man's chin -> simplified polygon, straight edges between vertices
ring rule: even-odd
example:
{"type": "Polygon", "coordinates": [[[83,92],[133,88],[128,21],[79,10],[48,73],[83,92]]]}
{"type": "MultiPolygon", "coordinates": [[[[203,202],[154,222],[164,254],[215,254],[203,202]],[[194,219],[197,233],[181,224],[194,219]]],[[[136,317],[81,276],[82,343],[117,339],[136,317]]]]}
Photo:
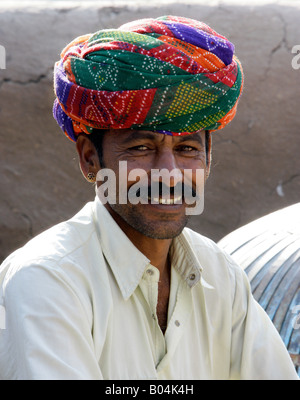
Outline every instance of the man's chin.
{"type": "Polygon", "coordinates": [[[160,226],[152,226],[149,224],[145,225],[141,224],[138,224],[134,226],[132,226],[135,230],[147,237],[153,239],[164,240],[169,239],[173,239],[179,235],[180,235],[182,231],[186,225],[186,223],[183,225],[178,226],[180,227],[173,227],[171,228],[170,226],[166,227],[160,226]]]}
{"type": "MultiPolygon", "coordinates": [[[[149,238],[162,240],[175,238],[179,235],[187,224],[189,216],[185,214],[184,210],[179,211],[176,207],[172,210],[170,210],[170,206],[160,206],[148,208],[148,205],[140,205],[142,204],[134,206],[132,204],[130,208],[125,207],[122,205],[107,205],[113,211],[112,215],[116,221],[120,224],[120,218],[131,228],[149,238]]],[[[126,232],[126,227],[123,226],[123,230],[126,232]]]]}

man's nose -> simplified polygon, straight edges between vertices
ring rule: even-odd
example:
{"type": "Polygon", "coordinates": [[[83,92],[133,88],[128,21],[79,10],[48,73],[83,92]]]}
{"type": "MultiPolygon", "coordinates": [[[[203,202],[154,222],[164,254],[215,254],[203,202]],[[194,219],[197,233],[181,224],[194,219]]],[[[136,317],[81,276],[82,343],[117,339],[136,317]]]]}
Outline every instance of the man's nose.
{"type": "Polygon", "coordinates": [[[174,187],[183,180],[183,176],[182,172],[177,163],[175,155],[171,149],[164,149],[157,154],[155,162],[154,167],[151,172],[151,177],[154,182],[163,182],[170,187],[174,187]]]}

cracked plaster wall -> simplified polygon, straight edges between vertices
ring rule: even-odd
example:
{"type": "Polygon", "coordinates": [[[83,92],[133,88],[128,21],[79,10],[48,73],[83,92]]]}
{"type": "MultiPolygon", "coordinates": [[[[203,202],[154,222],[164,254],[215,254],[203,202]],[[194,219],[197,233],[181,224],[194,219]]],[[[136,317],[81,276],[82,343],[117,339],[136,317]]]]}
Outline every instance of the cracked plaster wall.
{"type": "Polygon", "coordinates": [[[246,79],[244,91],[235,120],[221,132],[213,135],[213,163],[210,178],[205,191],[205,209],[201,216],[193,218],[189,225],[194,229],[216,240],[242,225],[265,214],[299,201],[300,185],[300,134],[299,130],[300,114],[300,71],[291,67],[293,45],[300,45],[300,1],[273,3],[261,1],[247,6],[232,2],[220,1],[205,2],[201,0],[176,2],[161,0],[151,2],[151,7],[142,1],[109,5],[105,2],[65,3],[26,4],[16,5],[4,3],[0,4],[0,44],[6,48],[6,69],[0,70],[0,152],[1,184],[0,207],[0,261],[12,251],[22,245],[33,236],[52,225],[72,216],[87,201],[94,198],[94,189],[81,177],[74,145],[64,137],[52,117],[52,105],[54,98],[52,86],[53,65],[64,45],[78,35],[104,28],[117,27],[121,24],[132,19],[169,14],[181,15],[202,20],[230,39],[236,45],[236,52],[244,67],[246,79]]]}

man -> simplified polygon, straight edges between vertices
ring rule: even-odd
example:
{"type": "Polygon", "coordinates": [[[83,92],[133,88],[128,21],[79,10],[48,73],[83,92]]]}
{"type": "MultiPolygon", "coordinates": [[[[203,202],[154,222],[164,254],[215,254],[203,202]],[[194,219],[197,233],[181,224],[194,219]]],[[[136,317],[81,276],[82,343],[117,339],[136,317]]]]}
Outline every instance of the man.
{"type": "Polygon", "coordinates": [[[195,203],[202,196],[204,180],[208,177],[211,159],[211,131],[219,130],[233,118],[243,85],[243,73],[231,43],[206,25],[191,19],[169,16],[156,19],[146,19],[124,25],[117,30],[106,30],[78,38],[65,48],[55,68],[55,93],[54,116],[66,135],[75,142],[83,175],[95,185],[97,194],[95,201],[86,205],[75,217],[44,232],[11,255],[1,266],[1,305],[5,311],[5,329],[0,330],[0,375],[2,379],[298,379],[295,370],[284,345],[268,317],[252,297],[248,281],[243,271],[210,240],[185,227],[195,203]]]}

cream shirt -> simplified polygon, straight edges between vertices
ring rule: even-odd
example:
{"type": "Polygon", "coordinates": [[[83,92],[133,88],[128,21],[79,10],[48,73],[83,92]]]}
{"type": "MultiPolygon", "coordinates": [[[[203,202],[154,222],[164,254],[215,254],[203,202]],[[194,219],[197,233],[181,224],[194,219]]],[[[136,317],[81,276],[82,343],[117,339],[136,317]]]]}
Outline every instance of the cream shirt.
{"type": "Polygon", "coordinates": [[[55,226],[36,237],[6,259],[0,269],[0,305],[5,314],[5,323],[0,330],[0,379],[133,379],[299,379],[284,344],[269,318],[252,297],[249,284],[245,274],[215,243],[187,228],[173,242],[171,249],[171,287],[167,329],[164,336],[158,324],[156,312],[158,293],[159,272],[132,243],[114,221],[97,197],[94,202],[89,203],[73,218],[55,226]]]}

